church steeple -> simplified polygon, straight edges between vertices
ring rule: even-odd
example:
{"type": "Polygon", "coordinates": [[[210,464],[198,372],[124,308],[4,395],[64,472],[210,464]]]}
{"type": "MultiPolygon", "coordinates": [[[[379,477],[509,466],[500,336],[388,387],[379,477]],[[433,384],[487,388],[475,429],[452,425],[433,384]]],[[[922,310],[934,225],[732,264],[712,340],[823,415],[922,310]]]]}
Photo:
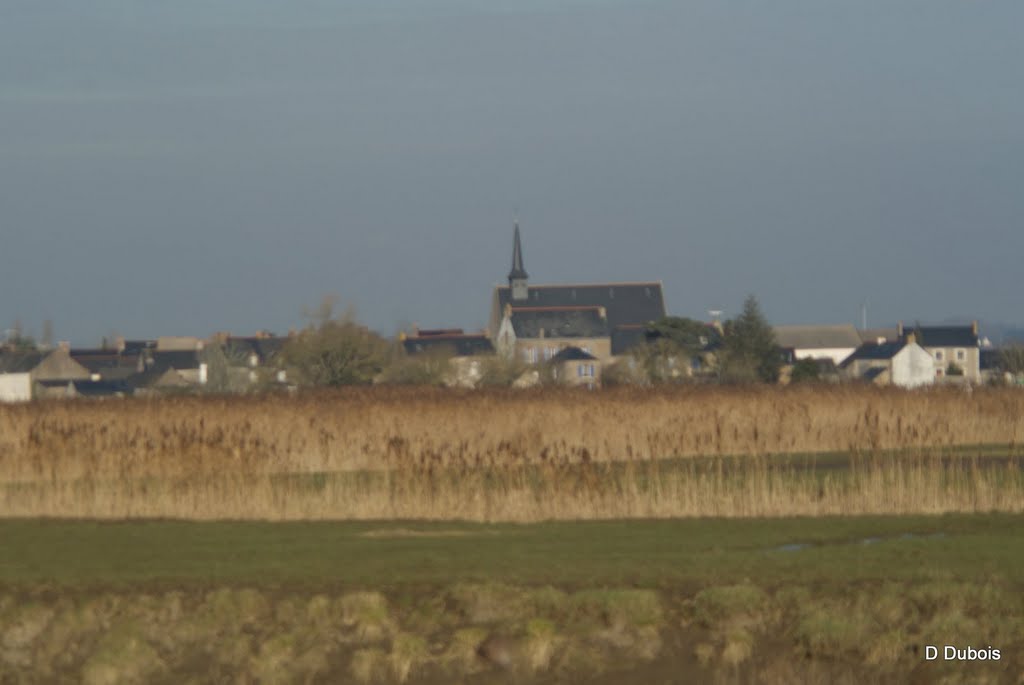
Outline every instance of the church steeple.
{"type": "Polygon", "coordinates": [[[520,233],[518,222],[516,222],[514,232],[514,244],[512,264],[512,268],[508,275],[509,284],[513,300],[526,300],[528,297],[528,275],[524,268],[523,263],[522,251],[520,233]]]}

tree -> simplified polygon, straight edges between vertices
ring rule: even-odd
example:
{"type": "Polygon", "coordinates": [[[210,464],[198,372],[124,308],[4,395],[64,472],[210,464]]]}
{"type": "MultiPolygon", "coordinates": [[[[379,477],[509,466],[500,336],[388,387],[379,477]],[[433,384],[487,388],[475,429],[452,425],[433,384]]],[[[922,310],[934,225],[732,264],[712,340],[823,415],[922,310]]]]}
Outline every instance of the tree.
{"type": "Polygon", "coordinates": [[[790,383],[811,382],[820,380],[820,368],[817,362],[811,358],[805,358],[796,361],[793,365],[790,377],[790,383]]]}
{"type": "Polygon", "coordinates": [[[387,365],[380,377],[380,381],[387,384],[404,385],[444,385],[446,380],[452,375],[451,361],[454,356],[454,350],[446,346],[422,352],[414,355],[409,355],[400,349],[396,350],[392,359],[387,365]]]}
{"type": "Polygon", "coordinates": [[[742,313],[737,318],[726,322],[723,343],[721,365],[723,379],[736,382],[757,381],[772,383],[778,382],[782,361],[772,327],[768,323],[755,296],[749,295],[745,300],[742,313]]]}
{"type": "Polygon", "coordinates": [[[999,353],[998,365],[1003,372],[1011,374],[1015,376],[1024,374],[1024,345],[1018,344],[1014,344],[1002,348],[999,353]]]}
{"type": "Polygon", "coordinates": [[[964,371],[959,365],[954,362],[950,362],[947,367],[946,372],[946,376],[964,376],[964,371]]]}
{"type": "Polygon", "coordinates": [[[311,316],[312,322],[296,336],[285,344],[280,353],[280,363],[289,370],[289,378],[295,378],[300,384],[316,386],[339,386],[371,383],[382,370],[388,360],[389,345],[382,337],[356,321],[353,313],[349,311],[339,317],[333,315],[334,298],[327,297],[311,316]]]}
{"type": "Polygon", "coordinates": [[[721,336],[715,328],[703,322],[689,318],[668,316],[651,323],[646,327],[645,336],[648,342],[653,342],[659,340],[668,340],[690,355],[694,355],[720,342],[721,336]]]}

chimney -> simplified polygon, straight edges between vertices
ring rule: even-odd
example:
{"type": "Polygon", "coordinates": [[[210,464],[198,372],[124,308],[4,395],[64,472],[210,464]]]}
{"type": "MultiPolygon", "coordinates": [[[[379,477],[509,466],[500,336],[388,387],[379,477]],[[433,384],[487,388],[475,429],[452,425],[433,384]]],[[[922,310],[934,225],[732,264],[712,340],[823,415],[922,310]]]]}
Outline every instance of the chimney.
{"type": "Polygon", "coordinates": [[[916,343],[916,334],[912,332],[906,335],[905,343],[910,344],[916,343]]]}
{"type": "Polygon", "coordinates": [[[65,352],[70,352],[70,341],[59,341],[57,345],[58,349],[59,349],[65,352]]]}
{"type": "Polygon", "coordinates": [[[979,332],[978,320],[973,320],[971,326],[973,335],[977,336],[979,332]]]}
{"type": "Polygon", "coordinates": [[[904,334],[904,325],[902,320],[898,322],[897,327],[897,338],[902,338],[904,334]]]}
{"type": "Polygon", "coordinates": [[[117,336],[115,340],[115,347],[117,352],[120,353],[124,351],[126,347],[125,340],[124,336],[117,336]]]}

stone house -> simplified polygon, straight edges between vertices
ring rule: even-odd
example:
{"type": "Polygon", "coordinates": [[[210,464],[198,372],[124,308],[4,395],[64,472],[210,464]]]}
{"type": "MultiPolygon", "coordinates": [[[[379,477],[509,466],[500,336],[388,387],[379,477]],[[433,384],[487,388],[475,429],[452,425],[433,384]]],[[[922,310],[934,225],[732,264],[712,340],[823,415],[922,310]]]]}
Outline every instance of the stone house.
{"type": "Polygon", "coordinates": [[[602,365],[600,358],[577,347],[570,346],[564,348],[551,358],[553,380],[564,385],[583,387],[592,389],[600,386],[602,365]]]}
{"type": "Polygon", "coordinates": [[[49,351],[33,350],[17,351],[11,350],[0,353],[0,401],[12,402],[30,400],[47,394],[41,383],[48,381],[68,382],[78,380],[88,380],[93,376],[89,370],[71,358],[67,347],[61,346],[49,351]]]}
{"type": "Polygon", "coordinates": [[[912,329],[905,330],[901,322],[898,326],[898,334],[902,340],[913,336],[914,340],[928,352],[933,362],[933,373],[938,382],[956,382],[959,378],[964,382],[976,384],[981,382],[980,357],[981,339],[978,332],[978,323],[975,321],[968,325],[936,326],[916,326],[912,329]],[[950,374],[950,370],[958,370],[963,373],[950,374]]]}
{"type": "Polygon", "coordinates": [[[489,356],[493,356],[495,351],[492,343],[485,333],[467,334],[462,328],[440,329],[425,329],[421,330],[417,328],[412,335],[400,334],[399,338],[405,352],[410,356],[433,355],[447,363],[449,370],[445,375],[445,384],[454,387],[475,387],[480,381],[483,375],[483,362],[489,356]]]}

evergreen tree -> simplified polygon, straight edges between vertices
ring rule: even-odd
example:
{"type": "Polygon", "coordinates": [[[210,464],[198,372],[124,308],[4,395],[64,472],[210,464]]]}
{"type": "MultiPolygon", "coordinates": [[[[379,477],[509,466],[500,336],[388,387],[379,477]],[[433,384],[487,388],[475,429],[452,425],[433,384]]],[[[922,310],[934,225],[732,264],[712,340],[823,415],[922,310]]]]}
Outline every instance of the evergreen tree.
{"type": "Polygon", "coordinates": [[[742,313],[736,318],[726,323],[721,360],[723,379],[736,382],[755,381],[774,383],[778,381],[782,361],[773,330],[762,313],[756,296],[750,295],[745,300],[742,313]]]}

